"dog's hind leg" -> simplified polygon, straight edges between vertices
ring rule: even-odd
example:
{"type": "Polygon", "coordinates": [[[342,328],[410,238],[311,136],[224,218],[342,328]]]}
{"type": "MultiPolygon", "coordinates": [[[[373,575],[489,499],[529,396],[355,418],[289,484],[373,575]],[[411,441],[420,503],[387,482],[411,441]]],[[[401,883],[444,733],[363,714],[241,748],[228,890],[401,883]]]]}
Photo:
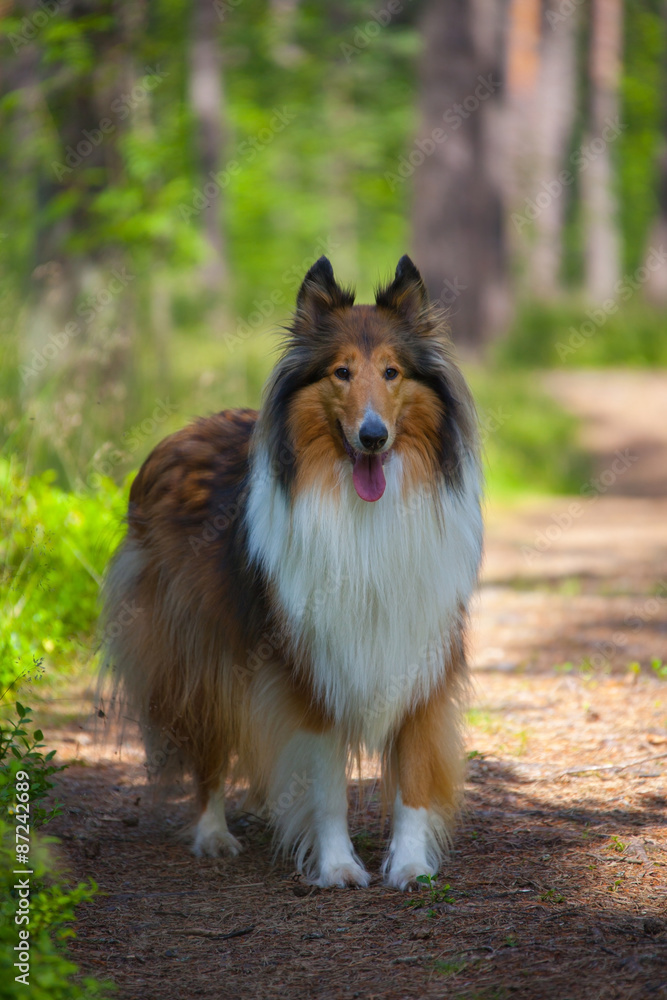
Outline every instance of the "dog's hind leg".
{"type": "Polygon", "coordinates": [[[200,786],[200,802],[203,810],[195,827],[192,849],[196,856],[206,856],[215,857],[221,854],[236,856],[242,851],[242,846],[230,832],[227,825],[224,794],[225,788],[225,775],[223,771],[215,787],[200,786]]]}
{"type": "Polygon", "coordinates": [[[299,730],[290,737],[279,755],[270,777],[268,799],[270,820],[276,829],[279,846],[294,852],[297,868],[304,871],[312,882],[322,887],[351,885],[368,886],[370,877],[354,852],[347,827],[347,779],[346,774],[347,752],[345,745],[331,733],[299,730]]]}

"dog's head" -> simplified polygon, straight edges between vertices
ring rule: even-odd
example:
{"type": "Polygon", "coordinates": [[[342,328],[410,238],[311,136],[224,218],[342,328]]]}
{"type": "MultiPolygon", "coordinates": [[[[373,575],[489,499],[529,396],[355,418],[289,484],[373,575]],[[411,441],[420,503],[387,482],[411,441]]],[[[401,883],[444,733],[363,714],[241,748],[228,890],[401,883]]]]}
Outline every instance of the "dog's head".
{"type": "Polygon", "coordinates": [[[323,487],[335,485],[341,466],[350,473],[358,497],[368,502],[380,500],[385,490],[385,464],[400,454],[406,489],[442,474],[450,486],[456,486],[464,451],[474,450],[474,413],[468,389],[452,358],[442,320],[430,306],[421,276],[409,257],[400,258],[393,281],[377,291],[375,306],[354,306],[354,294],[337,283],[330,263],[324,256],[307,272],[298,294],[296,311],[286,349],[270,381],[261,420],[261,434],[268,442],[273,457],[290,455],[293,460],[279,462],[278,474],[284,485],[303,486],[317,480],[323,487]]]}

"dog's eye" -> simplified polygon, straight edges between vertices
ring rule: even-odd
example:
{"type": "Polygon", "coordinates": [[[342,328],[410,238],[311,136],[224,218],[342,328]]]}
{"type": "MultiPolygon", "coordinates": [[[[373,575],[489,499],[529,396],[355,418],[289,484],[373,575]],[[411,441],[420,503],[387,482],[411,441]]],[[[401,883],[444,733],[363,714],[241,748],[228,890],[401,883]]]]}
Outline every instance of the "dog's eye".
{"type": "Polygon", "coordinates": [[[334,375],[339,379],[347,382],[350,378],[350,370],[344,367],[339,367],[334,371],[334,375]]]}
{"type": "Polygon", "coordinates": [[[399,374],[397,369],[388,366],[384,374],[387,380],[394,380],[399,374]]]}

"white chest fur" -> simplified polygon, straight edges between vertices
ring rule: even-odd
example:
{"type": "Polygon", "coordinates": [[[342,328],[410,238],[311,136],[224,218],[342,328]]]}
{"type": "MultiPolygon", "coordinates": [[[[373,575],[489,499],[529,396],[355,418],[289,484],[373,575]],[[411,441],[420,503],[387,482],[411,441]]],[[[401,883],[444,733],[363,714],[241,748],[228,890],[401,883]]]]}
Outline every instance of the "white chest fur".
{"type": "Polygon", "coordinates": [[[433,496],[415,494],[406,502],[402,495],[402,468],[399,456],[391,455],[385,466],[387,484],[384,496],[376,503],[363,502],[353,489],[350,463],[340,462],[339,490],[332,496],[317,492],[301,495],[291,505],[270,473],[266,456],[256,455],[247,513],[251,556],[260,563],[275,586],[293,641],[305,654],[312,670],[311,684],[339,722],[371,750],[380,748],[396,719],[413,702],[425,695],[446,668],[448,635],[457,620],[460,606],[468,603],[476,581],[481,552],[482,533],[478,474],[472,463],[465,473],[460,494],[441,489],[433,496]]]}

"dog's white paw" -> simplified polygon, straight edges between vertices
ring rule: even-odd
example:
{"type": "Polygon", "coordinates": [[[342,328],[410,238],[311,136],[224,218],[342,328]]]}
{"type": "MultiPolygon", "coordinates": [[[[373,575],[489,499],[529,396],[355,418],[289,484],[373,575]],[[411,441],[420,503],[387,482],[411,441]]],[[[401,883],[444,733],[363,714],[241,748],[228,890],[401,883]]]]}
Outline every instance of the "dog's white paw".
{"type": "Polygon", "coordinates": [[[417,880],[418,876],[434,876],[438,870],[429,865],[426,861],[421,859],[413,861],[398,861],[390,857],[383,868],[384,881],[387,886],[404,891],[412,886],[418,885],[417,880]]]}
{"type": "Polygon", "coordinates": [[[418,877],[437,874],[439,855],[436,818],[424,807],[415,808],[404,805],[399,792],[395,806],[393,835],[389,851],[382,868],[385,884],[403,891],[415,884],[418,877]]]}
{"type": "Polygon", "coordinates": [[[329,861],[318,866],[316,876],[313,881],[317,886],[325,887],[340,886],[338,887],[352,886],[367,887],[370,881],[370,875],[357,860],[352,857],[338,861],[329,861]]]}
{"type": "Polygon", "coordinates": [[[226,823],[210,812],[204,812],[196,827],[192,848],[193,853],[198,857],[217,857],[223,855],[234,857],[238,855],[243,849],[241,844],[228,830],[226,823]]]}

